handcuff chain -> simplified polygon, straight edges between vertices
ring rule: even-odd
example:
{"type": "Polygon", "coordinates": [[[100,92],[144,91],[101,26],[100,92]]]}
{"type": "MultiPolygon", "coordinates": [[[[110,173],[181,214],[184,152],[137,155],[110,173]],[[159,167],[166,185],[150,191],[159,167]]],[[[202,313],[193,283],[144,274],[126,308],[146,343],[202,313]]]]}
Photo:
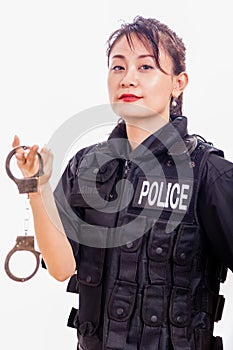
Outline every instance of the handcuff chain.
{"type": "Polygon", "coordinates": [[[24,223],[24,233],[26,237],[28,234],[29,229],[30,215],[31,214],[30,209],[29,195],[27,193],[27,196],[25,200],[25,206],[24,223]]]}

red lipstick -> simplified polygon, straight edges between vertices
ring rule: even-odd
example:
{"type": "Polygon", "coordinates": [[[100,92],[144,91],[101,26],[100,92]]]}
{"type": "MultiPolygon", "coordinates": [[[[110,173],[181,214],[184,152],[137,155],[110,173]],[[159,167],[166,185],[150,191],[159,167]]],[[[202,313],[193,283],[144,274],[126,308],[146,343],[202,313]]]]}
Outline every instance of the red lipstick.
{"type": "Polygon", "coordinates": [[[122,94],[120,97],[120,99],[124,101],[125,102],[134,102],[140,99],[142,97],[139,97],[133,94],[122,94]]]}

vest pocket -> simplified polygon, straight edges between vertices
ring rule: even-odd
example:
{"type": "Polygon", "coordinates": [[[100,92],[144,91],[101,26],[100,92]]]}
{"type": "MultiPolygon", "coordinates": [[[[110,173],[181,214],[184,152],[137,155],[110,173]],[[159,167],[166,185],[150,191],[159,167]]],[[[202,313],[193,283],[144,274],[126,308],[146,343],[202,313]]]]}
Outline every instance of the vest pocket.
{"type": "Polygon", "coordinates": [[[108,203],[111,198],[114,185],[116,181],[116,172],[119,166],[119,162],[114,160],[107,165],[103,165],[100,169],[98,164],[95,166],[92,165],[88,167],[82,166],[79,168],[79,172],[77,177],[75,178],[71,195],[70,196],[70,202],[71,206],[77,206],[85,208],[92,207],[96,209],[100,208],[104,208],[108,203]]]}
{"type": "Polygon", "coordinates": [[[166,291],[165,286],[159,285],[147,285],[149,286],[145,286],[143,299],[142,314],[142,318],[145,324],[149,326],[154,327],[161,326],[166,320],[167,301],[166,296],[166,291]]]}
{"type": "Polygon", "coordinates": [[[191,289],[187,288],[177,287],[173,287],[170,304],[170,319],[172,323],[173,324],[178,327],[184,327],[189,325],[191,320],[191,289]]]}
{"type": "Polygon", "coordinates": [[[79,283],[79,301],[78,324],[78,333],[84,349],[89,349],[91,350],[97,348],[98,338],[98,329],[100,321],[101,311],[102,285],[103,268],[105,255],[105,249],[96,248],[80,245],[78,259],[78,271],[77,271],[79,283]]]}
{"type": "Polygon", "coordinates": [[[198,227],[187,225],[181,225],[179,230],[177,239],[174,251],[174,261],[176,264],[181,265],[190,266],[192,262],[194,254],[195,254],[195,248],[198,241],[197,236],[198,231],[198,227]]]}
{"type": "Polygon", "coordinates": [[[89,247],[80,245],[78,261],[78,273],[77,271],[79,283],[92,287],[97,287],[95,286],[101,285],[100,284],[102,280],[104,260],[105,254],[105,249],[89,247]]]}
{"type": "Polygon", "coordinates": [[[109,318],[116,321],[127,321],[130,317],[134,308],[135,301],[137,289],[137,285],[136,284],[123,281],[117,281],[115,286],[113,289],[109,304],[108,309],[109,318]]]}
{"type": "Polygon", "coordinates": [[[150,232],[150,236],[148,244],[148,255],[151,260],[158,262],[164,262],[168,260],[171,255],[172,247],[172,245],[173,233],[166,233],[167,227],[167,223],[157,222],[152,228],[150,232]]]}

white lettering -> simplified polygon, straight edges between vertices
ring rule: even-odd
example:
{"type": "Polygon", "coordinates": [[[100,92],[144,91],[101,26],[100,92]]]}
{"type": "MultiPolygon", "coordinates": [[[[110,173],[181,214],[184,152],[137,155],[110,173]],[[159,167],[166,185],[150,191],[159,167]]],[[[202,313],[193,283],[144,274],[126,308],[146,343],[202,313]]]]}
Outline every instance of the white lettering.
{"type": "Polygon", "coordinates": [[[156,181],[152,183],[149,193],[148,200],[149,205],[151,205],[151,206],[155,204],[157,198],[159,186],[158,188],[158,181],[157,183],[156,181]],[[152,198],[152,192],[154,188],[155,186],[155,191],[153,199],[152,198]]]}
{"type": "Polygon", "coordinates": [[[171,189],[172,183],[170,183],[172,182],[168,183],[167,189],[166,200],[165,198],[165,203],[164,207],[167,208],[169,207],[169,202],[168,204],[169,200],[169,197],[171,189]]]}
{"type": "Polygon", "coordinates": [[[137,205],[145,207],[151,207],[155,206],[159,208],[170,208],[170,210],[176,210],[187,211],[188,207],[189,193],[190,193],[191,185],[187,183],[176,183],[170,182],[166,183],[165,179],[162,179],[158,181],[151,181],[145,180],[140,184],[141,188],[139,196],[139,199],[137,199],[137,205]]]}
{"type": "Polygon", "coordinates": [[[178,205],[179,200],[179,196],[178,196],[180,193],[180,186],[177,182],[172,188],[170,194],[170,205],[172,209],[176,209],[178,205]],[[174,202],[174,200],[173,200],[175,189],[177,193],[177,196],[174,202]]]}
{"type": "Polygon", "coordinates": [[[181,192],[179,204],[179,209],[182,210],[187,210],[187,205],[183,204],[183,200],[189,199],[188,198],[188,194],[184,193],[185,190],[189,190],[190,188],[191,187],[187,184],[182,184],[181,188],[181,192]]]}
{"type": "Polygon", "coordinates": [[[164,184],[164,182],[161,182],[159,193],[157,204],[158,207],[160,207],[164,208],[165,204],[166,203],[161,201],[161,200],[164,184]]]}
{"type": "Polygon", "coordinates": [[[149,181],[143,181],[142,187],[140,195],[138,202],[138,204],[141,204],[142,201],[142,197],[144,197],[148,195],[150,186],[149,181]]]}

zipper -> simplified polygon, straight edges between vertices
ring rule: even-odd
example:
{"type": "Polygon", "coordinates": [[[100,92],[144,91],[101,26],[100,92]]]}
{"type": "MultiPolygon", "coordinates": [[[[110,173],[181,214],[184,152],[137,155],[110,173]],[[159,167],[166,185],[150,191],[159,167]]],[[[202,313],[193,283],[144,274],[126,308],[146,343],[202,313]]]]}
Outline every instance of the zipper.
{"type": "MultiPolygon", "coordinates": [[[[125,160],[123,168],[123,171],[122,175],[121,180],[125,180],[128,176],[129,175],[130,167],[132,162],[129,160],[125,160]]],[[[117,217],[116,221],[118,224],[118,220],[120,215],[122,200],[123,193],[125,192],[126,184],[125,182],[124,185],[122,189],[121,190],[121,197],[120,201],[118,205],[117,217]]]]}
{"type": "Polygon", "coordinates": [[[129,170],[130,172],[131,161],[129,160],[125,160],[124,168],[123,179],[127,178],[128,176],[129,170]]]}

